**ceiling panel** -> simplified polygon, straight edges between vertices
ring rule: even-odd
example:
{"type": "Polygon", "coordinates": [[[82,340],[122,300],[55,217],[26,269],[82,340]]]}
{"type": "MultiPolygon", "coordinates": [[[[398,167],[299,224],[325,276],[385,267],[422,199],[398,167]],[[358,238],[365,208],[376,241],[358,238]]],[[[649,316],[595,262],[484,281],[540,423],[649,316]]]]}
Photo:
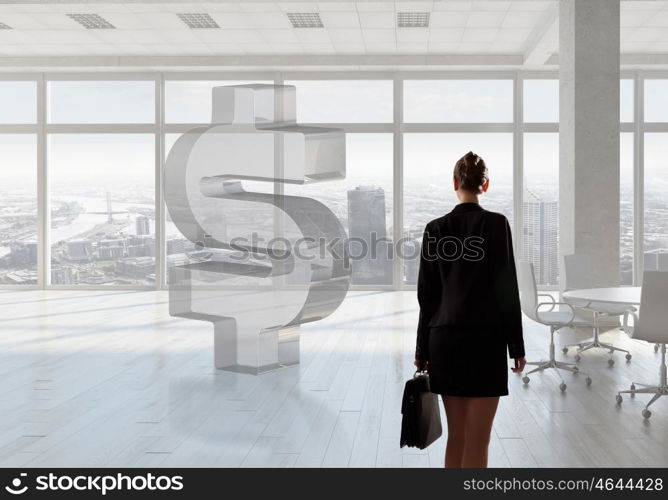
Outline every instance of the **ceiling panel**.
{"type": "Polygon", "coordinates": [[[493,41],[496,37],[498,29],[488,28],[466,28],[463,34],[462,42],[489,42],[493,41]]]}
{"type": "Polygon", "coordinates": [[[355,3],[356,9],[360,12],[395,12],[395,6],[393,2],[381,1],[382,2],[364,1],[355,3]]]}
{"type": "MultiPolygon", "coordinates": [[[[330,40],[334,42],[341,42],[360,43],[364,43],[364,38],[360,29],[328,29],[327,31],[329,35],[330,40]]],[[[388,30],[390,31],[394,34],[394,30],[388,30]]]]}
{"type": "Polygon", "coordinates": [[[465,29],[463,28],[443,28],[441,29],[431,29],[429,36],[430,41],[437,42],[458,42],[462,39],[465,29]]]}
{"type": "Polygon", "coordinates": [[[359,12],[359,20],[362,28],[395,28],[396,24],[395,12],[359,12]]]}
{"type": "MultiPolygon", "coordinates": [[[[528,40],[532,33],[533,29],[531,28],[502,28],[497,31],[496,38],[498,41],[511,42],[524,42],[528,40]]],[[[520,44],[520,49],[522,47],[520,44]]]]}
{"type": "Polygon", "coordinates": [[[9,13],[4,13],[0,14],[0,18],[3,23],[10,26],[15,30],[29,30],[48,29],[47,25],[41,22],[34,16],[29,14],[11,12],[9,13]]]}
{"type": "Polygon", "coordinates": [[[363,37],[366,42],[377,43],[396,42],[396,29],[366,29],[362,31],[363,37]]]}
{"type": "Polygon", "coordinates": [[[548,0],[532,0],[530,1],[517,1],[511,2],[509,9],[510,11],[514,11],[518,10],[523,11],[544,11],[550,8],[555,2],[548,0]]]}
{"type": "Polygon", "coordinates": [[[459,44],[459,40],[453,41],[429,41],[429,52],[434,53],[454,53],[458,50],[459,44]]]}
{"type": "Polygon", "coordinates": [[[328,12],[345,11],[356,11],[356,7],[354,2],[333,2],[325,1],[323,2],[318,2],[317,4],[319,8],[320,13],[328,12]]]}
{"type": "MultiPolygon", "coordinates": [[[[255,13],[280,12],[281,10],[280,6],[275,3],[267,2],[244,2],[236,5],[234,4],[227,6],[231,12],[233,8],[248,13],[255,13]]],[[[224,3],[214,4],[213,8],[209,6],[212,4],[205,4],[201,7],[206,11],[210,9],[217,9],[224,3]]]]}
{"type": "Polygon", "coordinates": [[[305,43],[329,43],[330,41],[329,35],[327,30],[323,29],[313,28],[303,28],[294,30],[296,35],[300,42],[305,43]]]}
{"type": "Polygon", "coordinates": [[[469,11],[439,11],[437,12],[432,12],[430,18],[430,28],[449,27],[462,27],[466,26],[469,16],[469,11]]]}
{"type": "Polygon", "coordinates": [[[452,1],[446,2],[442,1],[434,3],[433,8],[434,11],[471,11],[473,1],[461,0],[459,1],[452,1]]]}
{"type": "Polygon", "coordinates": [[[344,12],[321,12],[320,16],[323,23],[328,29],[333,28],[360,28],[360,22],[358,14],[356,11],[346,11],[344,12]]]}
{"type": "Polygon", "coordinates": [[[396,34],[396,38],[397,42],[415,42],[426,43],[428,40],[429,31],[425,29],[405,28],[401,29],[397,29],[396,34]]]}
{"type": "Polygon", "coordinates": [[[392,54],[396,52],[396,42],[366,42],[364,48],[367,53],[376,54],[392,54]]]}
{"type": "Polygon", "coordinates": [[[530,27],[536,26],[544,17],[544,12],[538,11],[514,11],[509,13],[504,18],[501,26],[505,28],[530,27]]]}
{"type": "Polygon", "coordinates": [[[467,29],[469,28],[476,29],[480,28],[499,27],[506,17],[506,11],[475,11],[470,13],[469,13],[466,25],[467,29]]]}
{"type": "MultiPolygon", "coordinates": [[[[280,43],[298,43],[299,41],[294,29],[263,29],[259,31],[259,35],[268,42],[273,43],[273,42],[280,43]]],[[[201,36],[211,37],[214,41],[219,38],[217,37],[219,34],[214,31],[202,30],[201,36]]]]}
{"type": "Polygon", "coordinates": [[[508,1],[494,0],[496,1],[473,1],[472,6],[472,10],[477,11],[500,11],[504,12],[508,10],[512,2],[508,1]]]}

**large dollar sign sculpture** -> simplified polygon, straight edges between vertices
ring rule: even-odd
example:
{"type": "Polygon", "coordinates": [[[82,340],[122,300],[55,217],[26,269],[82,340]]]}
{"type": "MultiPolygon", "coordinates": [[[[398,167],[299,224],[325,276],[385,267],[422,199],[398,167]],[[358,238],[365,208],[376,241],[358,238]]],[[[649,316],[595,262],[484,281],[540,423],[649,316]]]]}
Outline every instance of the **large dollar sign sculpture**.
{"type": "Polygon", "coordinates": [[[186,262],[169,269],[170,315],[213,322],[214,326],[214,360],[216,368],[256,373],[299,362],[299,325],[325,317],[334,311],[346,295],[350,280],[350,268],[345,243],[345,231],[337,217],[322,203],[310,198],[278,195],[271,187],[285,183],[301,184],[345,177],[345,134],[339,129],[300,126],[296,122],[296,92],[293,86],[252,84],[217,87],[213,89],[212,125],[189,130],[178,139],[168,155],[164,175],[164,194],[170,216],[181,233],[196,246],[186,262]],[[245,190],[240,181],[265,181],[269,189],[254,192],[245,190]]]}

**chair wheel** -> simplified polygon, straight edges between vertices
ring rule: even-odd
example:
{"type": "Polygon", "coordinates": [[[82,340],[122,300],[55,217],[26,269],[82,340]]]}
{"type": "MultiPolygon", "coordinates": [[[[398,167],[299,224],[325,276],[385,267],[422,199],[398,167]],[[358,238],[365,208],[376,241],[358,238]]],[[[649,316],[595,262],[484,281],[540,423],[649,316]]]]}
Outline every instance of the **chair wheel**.
{"type": "Polygon", "coordinates": [[[578,353],[574,358],[576,362],[579,362],[581,359],[581,357],[578,353]]]}
{"type": "Polygon", "coordinates": [[[562,382],[559,386],[559,389],[563,392],[567,391],[566,390],[567,386],[566,384],[562,382]]]}
{"type": "Polygon", "coordinates": [[[619,393],[616,397],[616,400],[617,404],[621,404],[623,400],[623,398],[619,393]]]}
{"type": "Polygon", "coordinates": [[[569,347],[564,347],[562,350],[563,354],[567,354],[569,349],[567,348],[569,347]]]}
{"type": "Polygon", "coordinates": [[[591,377],[587,377],[585,381],[587,386],[589,386],[592,384],[592,380],[591,377]]]}
{"type": "Polygon", "coordinates": [[[632,359],[632,355],[629,353],[627,353],[625,357],[626,357],[626,360],[630,361],[632,359]]]}
{"type": "Polygon", "coordinates": [[[574,373],[575,373],[579,372],[579,368],[577,366],[573,366],[572,369],[574,373]]]}
{"type": "Polygon", "coordinates": [[[522,379],[522,381],[524,384],[528,384],[530,382],[530,378],[528,376],[524,376],[522,379]]]}
{"type": "Polygon", "coordinates": [[[651,417],[652,413],[648,409],[644,409],[642,412],[642,416],[646,419],[649,419],[651,417]]]}
{"type": "Polygon", "coordinates": [[[636,389],[636,388],[635,384],[632,383],[630,387],[631,392],[632,391],[635,391],[636,389]]]}
{"type": "Polygon", "coordinates": [[[608,364],[611,368],[615,363],[614,359],[610,359],[608,360],[608,364]]]}
{"type": "Polygon", "coordinates": [[[660,345],[656,344],[654,346],[654,352],[658,352],[659,348],[659,346],[660,345]]]}

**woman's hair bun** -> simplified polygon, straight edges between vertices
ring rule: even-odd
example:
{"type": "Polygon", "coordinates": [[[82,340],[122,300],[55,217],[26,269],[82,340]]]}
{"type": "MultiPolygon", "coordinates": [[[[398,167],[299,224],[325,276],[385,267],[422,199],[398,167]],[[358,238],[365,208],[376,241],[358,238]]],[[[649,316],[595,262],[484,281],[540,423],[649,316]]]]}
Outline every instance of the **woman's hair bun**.
{"type": "Polygon", "coordinates": [[[454,169],[454,178],[458,181],[460,188],[471,192],[478,193],[482,193],[482,187],[488,179],[488,171],[484,161],[481,157],[470,151],[456,162],[454,169]]]}

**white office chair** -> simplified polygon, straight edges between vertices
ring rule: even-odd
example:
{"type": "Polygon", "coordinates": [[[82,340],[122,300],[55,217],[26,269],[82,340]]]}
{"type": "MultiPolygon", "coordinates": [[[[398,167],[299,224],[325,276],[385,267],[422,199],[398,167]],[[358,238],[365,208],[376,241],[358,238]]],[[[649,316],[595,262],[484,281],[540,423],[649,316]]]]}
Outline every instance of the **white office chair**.
{"type": "MultiPolygon", "coordinates": [[[[594,313],[593,338],[582,342],[565,345],[562,350],[566,355],[570,347],[578,347],[575,361],[580,361],[582,352],[592,349],[599,348],[608,350],[611,356],[608,361],[609,366],[614,365],[613,352],[617,351],[626,352],[626,359],[630,361],[632,356],[628,350],[616,347],[612,344],[600,341],[599,336],[600,332],[599,321],[600,316],[623,316],[623,322],[622,331],[627,332],[629,328],[628,321],[630,313],[634,312],[635,308],[630,306],[600,303],[588,301],[579,301],[569,300],[572,305],[588,309],[594,313]]],[[[591,273],[591,260],[589,255],[583,254],[564,255],[565,290],[581,289],[594,287],[594,282],[591,273]]]]}
{"type": "MultiPolygon", "coordinates": [[[[559,369],[587,375],[586,380],[587,385],[591,385],[592,379],[585,373],[580,371],[578,367],[573,363],[562,362],[555,359],[554,333],[563,327],[586,326],[591,326],[590,322],[578,316],[570,303],[556,302],[550,294],[538,294],[535,281],[533,264],[521,260],[518,264],[518,281],[522,311],[530,318],[539,323],[550,327],[549,360],[534,362],[528,362],[527,365],[535,365],[536,368],[526,373],[522,379],[525,384],[529,383],[530,379],[528,375],[551,368],[555,369],[561,379],[559,369]],[[549,302],[538,302],[538,297],[549,297],[549,302]],[[555,310],[556,306],[565,306],[568,311],[555,310]],[[550,306],[548,310],[541,311],[542,308],[546,308],[550,306]]],[[[562,377],[559,389],[564,392],[567,387],[562,377]]]]}
{"type": "Polygon", "coordinates": [[[668,307],[666,307],[666,297],[668,297],[668,272],[644,271],[639,314],[631,332],[634,339],[655,343],[660,346],[661,360],[658,385],[652,386],[635,382],[631,384],[630,390],[619,391],[616,397],[617,403],[622,403],[622,394],[627,393],[633,396],[637,394],[650,394],[654,395],[644,408],[642,416],[647,419],[651,417],[649,406],[662,396],[668,395],[668,388],[666,358],[666,343],[668,343],[668,307]]]}

